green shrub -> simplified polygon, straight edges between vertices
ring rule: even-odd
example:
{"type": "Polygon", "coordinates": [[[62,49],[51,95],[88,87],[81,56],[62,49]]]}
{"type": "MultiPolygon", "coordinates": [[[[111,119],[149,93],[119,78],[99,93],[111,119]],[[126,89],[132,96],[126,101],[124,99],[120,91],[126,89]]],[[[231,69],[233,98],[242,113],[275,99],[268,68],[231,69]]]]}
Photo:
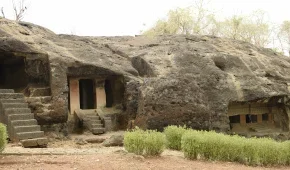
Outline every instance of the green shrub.
{"type": "Polygon", "coordinates": [[[130,152],[140,155],[143,154],[144,150],[144,131],[138,128],[130,132],[126,132],[124,135],[124,146],[127,151],[130,152]]]}
{"type": "Polygon", "coordinates": [[[152,156],[156,156],[161,154],[163,151],[165,147],[166,141],[165,135],[161,133],[154,130],[150,130],[144,131],[140,129],[137,128],[130,132],[126,132],[124,136],[124,146],[127,151],[130,152],[140,155],[152,156]]]}
{"type": "Polygon", "coordinates": [[[171,149],[180,150],[181,150],[181,141],[182,135],[186,132],[186,128],[185,127],[177,126],[170,126],[166,127],[164,131],[167,141],[167,147],[171,149]]]}
{"type": "Polygon", "coordinates": [[[165,135],[161,133],[154,130],[149,130],[145,132],[144,137],[144,155],[156,156],[161,154],[164,150],[165,149],[166,141],[165,135]]]}
{"type": "Polygon", "coordinates": [[[7,133],[6,126],[5,125],[0,123],[0,151],[1,153],[4,149],[7,143],[7,133]]]}
{"type": "Polygon", "coordinates": [[[220,133],[203,131],[187,130],[182,137],[181,142],[181,147],[183,151],[186,158],[193,159],[203,159],[225,161],[233,161],[251,165],[289,165],[290,161],[290,142],[277,142],[272,139],[264,138],[247,138],[235,135],[234,136],[226,135],[220,133]]]}

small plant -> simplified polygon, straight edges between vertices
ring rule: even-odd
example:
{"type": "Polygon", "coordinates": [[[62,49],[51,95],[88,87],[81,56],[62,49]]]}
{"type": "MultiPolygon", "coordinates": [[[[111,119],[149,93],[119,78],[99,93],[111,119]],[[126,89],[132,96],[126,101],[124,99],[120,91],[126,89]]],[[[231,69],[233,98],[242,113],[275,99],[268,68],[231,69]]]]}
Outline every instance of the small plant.
{"type": "Polygon", "coordinates": [[[124,146],[127,151],[130,152],[140,155],[152,156],[156,156],[161,154],[163,151],[165,147],[166,141],[165,135],[161,133],[154,130],[150,130],[144,131],[138,128],[137,128],[130,132],[126,132],[124,136],[124,146]]]}
{"type": "Polygon", "coordinates": [[[6,126],[5,125],[0,123],[0,151],[1,153],[4,149],[7,143],[7,133],[6,126]]]}
{"type": "Polygon", "coordinates": [[[166,140],[165,135],[160,132],[158,132],[154,130],[148,130],[144,135],[144,155],[154,156],[158,156],[159,155],[164,151],[166,143],[166,140]]]}
{"type": "Polygon", "coordinates": [[[142,155],[144,150],[144,131],[138,128],[134,129],[130,132],[126,132],[124,136],[124,146],[127,151],[130,152],[140,155],[142,155]]]}
{"type": "Polygon", "coordinates": [[[166,127],[164,131],[167,141],[167,147],[171,149],[177,150],[181,150],[181,141],[182,135],[186,132],[186,128],[185,127],[177,126],[170,126],[166,127]]]}

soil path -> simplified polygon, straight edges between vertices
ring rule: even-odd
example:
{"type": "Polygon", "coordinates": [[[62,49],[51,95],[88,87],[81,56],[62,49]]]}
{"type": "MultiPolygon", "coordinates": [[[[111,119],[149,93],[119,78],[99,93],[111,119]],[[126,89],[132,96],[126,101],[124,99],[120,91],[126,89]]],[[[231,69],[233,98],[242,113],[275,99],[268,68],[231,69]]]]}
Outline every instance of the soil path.
{"type": "Polygon", "coordinates": [[[21,156],[13,155],[7,155],[1,156],[0,165],[0,170],[29,170],[33,169],[38,170],[234,170],[247,170],[270,169],[287,169],[287,167],[274,167],[270,168],[260,167],[250,167],[243,165],[234,163],[220,162],[190,161],[178,156],[163,155],[163,156],[156,158],[145,158],[131,154],[118,153],[114,152],[112,153],[100,153],[85,155],[25,155],[21,156]]]}
{"type": "MultiPolygon", "coordinates": [[[[48,148],[23,148],[19,146],[10,144],[7,146],[2,155],[0,155],[0,170],[196,170],[247,170],[270,169],[290,169],[290,167],[251,167],[237,163],[223,162],[197,161],[188,160],[183,157],[183,153],[181,152],[169,150],[165,150],[160,157],[155,157],[147,158],[126,152],[123,147],[104,147],[100,144],[87,144],[79,145],[75,143],[75,138],[88,138],[88,136],[81,136],[77,135],[69,140],[62,141],[60,140],[50,141],[48,148]]],[[[105,137],[109,137],[107,136],[100,136],[100,138],[105,137]]]]}

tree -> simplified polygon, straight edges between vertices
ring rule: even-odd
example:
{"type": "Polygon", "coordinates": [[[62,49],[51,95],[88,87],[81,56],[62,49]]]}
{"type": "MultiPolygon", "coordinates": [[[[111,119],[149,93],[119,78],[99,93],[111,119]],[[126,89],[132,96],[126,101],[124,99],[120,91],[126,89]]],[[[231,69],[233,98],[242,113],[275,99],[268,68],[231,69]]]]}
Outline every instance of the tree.
{"type": "Polygon", "coordinates": [[[2,6],[1,8],[1,13],[3,18],[5,18],[4,8],[2,6]]]}
{"type": "Polygon", "coordinates": [[[176,8],[178,9],[168,11],[167,20],[159,20],[156,22],[154,27],[144,32],[145,35],[150,35],[154,36],[155,35],[174,34],[187,34],[191,33],[193,26],[193,22],[191,13],[190,8],[176,8]]]}
{"type": "Polygon", "coordinates": [[[208,15],[207,19],[209,24],[207,25],[206,29],[203,29],[203,34],[207,35],[216,36],[220,36],[221,29],[222,27],[222,23],[217,20],[214,14],[210,14],[212,15],[208,15]]]}
{"type": "Polygon", "coordinates": [[[244,25],[245,28],[242,30],[245,30],[244,34],[242,34],[246,41],[253,43],[255,45],[262,47],[264,47],[269,44],[271,35],[271,29],[269,23],[270,22],[267,18],[266,16],[266,12],[259,10],[255,11],[249,16],[250,19],[247,24],[244,25]]]}
{"type": "Polygon", "coordinates": [[[269,21],[267,21],[265,15],[267,14],[263,11],[258,10],[252,13],[251,15],[247,16],[239,15],[235,15],[231,17],[220,23],[221,26],[219,34],[220,36],[248,42],[261,47],[264,47],[268,45],[270,41],[271,34],[271,30],[269,25],[269,21]]]}
{"type": "Polygon", "coordinates": [[[211,25],[213,29],[214,28],[212,22],[215,21],[213,13],[205,8],[206,3],[205,0],[197,0],[193,6],[185,8],[178,8],[174,10],[170,10],[167,15],[167,18],[162,20],[158,20],[153,27],[149,29],[150,30],[144,32],[145,35],[151,35],[174,34],[194,34],[196,35],[205,34],[208,32],[207,27],[208,29],[211,25]]]}
{"type": "Polygon", "coordinates": [[[290,57],[290,21],[285,21],[281,24],[278,35],[278,39],[280,43],[281,47],[284,52],[284,50],[288,50],[287,51],[290,57]],[[285,48],[286,45],[286,49],[285,48]]]}
{"type": "Polygon", "coordinates": [[[210,10],[205,7],[209,4],[209,1],[205,0],[197,0],[193,6],[192,8],[193,14],[193,34],[198,35],[206,34],[208,33],[207,30],[213,23],[214,20],[215,22],[215,17],[213,11],[210,10]]]}
{"type": "Polygon", "coordinates": [[[239,16],[235,15],[230,18],[226,19],[224,22],[218,23],[221,25],[221,29],[218,31],[220,31],[219,35],[229,38],[236,39],[241,39],[241,38],[242,23],[244,18],[243,16],[239,16]]]}
{"type": "Polygon", "coordinates": [[[24,4],[26,4],[25,0],[19,0],[17,4],[16,4],[14,0],[12,0],[14,13],[15,15],[15,19],[16,21],[20,21],[22,20],[24,16],[26,11],[27,11],[27,6],[24,4]]]}
{"type": "Polygon", "coordinates": [[[189,8],[178,8],[175,10],[170,10],[168,14],[167,26],[170,31],[177,34],[190,34],[192,30],[191,30],[193,26],[193,23],[191,9],[189,8]]]}

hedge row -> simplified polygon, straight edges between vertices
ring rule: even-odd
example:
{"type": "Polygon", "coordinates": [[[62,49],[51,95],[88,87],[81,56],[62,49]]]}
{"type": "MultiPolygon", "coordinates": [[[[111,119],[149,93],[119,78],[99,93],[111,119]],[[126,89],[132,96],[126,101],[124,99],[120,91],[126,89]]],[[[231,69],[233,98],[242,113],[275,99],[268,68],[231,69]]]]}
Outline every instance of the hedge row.
{"type": "Polygon", "coordinates": [[[223,134],[212,131],[199,131],[176,126],[169,126],[164,130],[164,134],[153,130],[145,131],[136,129],[131,132],[126,132],[124,141],[125,149],[130,152],[145,155],[160,155],[166,146],[171,149],[180,150],[184,151],[184,156],[189,159],[202,159],[218,161],[225,161],[238,162],[250,165],[290,165],[290,141],[278,142],[269,138],[247,138],[235,135],[233,136],[223,134]]]}
{"type": "Polygon", "coordinates": [[[268,138],[247,138],[235,135],[234,136],[226,135],[220,133],[204,131],[187,130],[182,137],[181,142],[182,149],[186,158],[193,159],[205,159],[212,160],[227,161],[238,162],[251,165],[289,165],[290,161],[290,141],[282,142],[278,142],[268,138]]]}

